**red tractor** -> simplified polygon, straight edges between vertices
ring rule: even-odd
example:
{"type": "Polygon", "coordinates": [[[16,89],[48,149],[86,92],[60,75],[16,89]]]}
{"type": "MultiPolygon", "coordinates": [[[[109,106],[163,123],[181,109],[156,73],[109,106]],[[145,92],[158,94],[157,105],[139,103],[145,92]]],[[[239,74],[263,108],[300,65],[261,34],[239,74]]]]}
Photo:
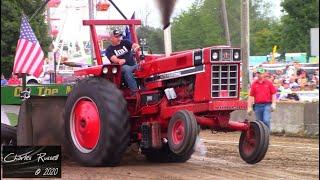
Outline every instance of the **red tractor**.
{"type": "Polygon", "coordinates": [[[62,144],[64,149],[72,155],[75,160],[86,166],[113,166],[119,163],[127,147],[133,143],[138,143],[142,152],[148,160],[158,162],[185,162],[190,158],[194,151],[196,141],[200,128],[226,132],[233,131],[242,131],[239,142],[239,150],[241,158],[248,163],[253,164],[261,161],[264,157],[268,148],[269,138],[269,129],[259,121],[248,121],[240,122],[230,121],[230,112],[247,108],[247,102],[239,100],[240,82],[241,49],[227,46],[216,46],[173,53],[167,57],[163,55],[144,55],[143,63],[138,55],[139,67],[134,73],[140,88],[135,97],[130,96],[129,90],[122,81],[120,66],[115,64],[103,65],[95,28],[99,25],[129,25],[132,39],[134,43],[138,42],[134,27],[141,24],[141,20],[84,20],[82,24],[90,26],[94,49],[98,65],[76,71],[75,75],[82,77],[73,87],[67,98],[63,97],[33,97],[24,102],[21,108],[18,129],[18,145],[47,145],[62,144]],[[32,117],[27,113],[32,112],[32,117]]]}

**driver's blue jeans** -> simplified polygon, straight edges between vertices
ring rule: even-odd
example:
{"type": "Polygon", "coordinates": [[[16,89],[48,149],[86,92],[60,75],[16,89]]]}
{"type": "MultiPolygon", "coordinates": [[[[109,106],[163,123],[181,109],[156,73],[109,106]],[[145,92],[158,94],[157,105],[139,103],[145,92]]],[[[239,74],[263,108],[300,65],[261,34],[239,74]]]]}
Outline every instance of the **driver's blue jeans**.
{"type": "Polygon", "coordinates": [[[264,103],[262,104],[254,104],[254,107],[253,107],[257,120],[261,121],[270,129],[271,110],[271,103],[264,103]]]}
{"type": "Polygon", "coordinates": [[[124,78],[128,86],[132,93],[133,92],[134,92],[138,90],[138,87],[135,79],[133,75],[133,72],[137,69],[138,65],[137,64],[133,66],[126,65],[122,65],[121,69],[122,73],[122,75],[124,78]]]}

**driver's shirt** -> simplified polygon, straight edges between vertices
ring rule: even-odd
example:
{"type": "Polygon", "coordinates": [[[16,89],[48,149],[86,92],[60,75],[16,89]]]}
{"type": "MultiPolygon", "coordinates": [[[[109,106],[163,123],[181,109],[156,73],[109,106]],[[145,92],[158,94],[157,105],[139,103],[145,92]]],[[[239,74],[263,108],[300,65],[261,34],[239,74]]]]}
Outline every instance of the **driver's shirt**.
{"type": "Polygon", "coordinates": [[[106,55],[110,60],[113,55],[120,59],[124,59],[126,60],[125,65],[129,65],[132,66],[136,64],[133,58],[133,55],[131,51],[132,47],[132,43],[130,41],[126,40],[121,40],[120,44],[115,46],[111,45],[106,49],[106,55]]]}

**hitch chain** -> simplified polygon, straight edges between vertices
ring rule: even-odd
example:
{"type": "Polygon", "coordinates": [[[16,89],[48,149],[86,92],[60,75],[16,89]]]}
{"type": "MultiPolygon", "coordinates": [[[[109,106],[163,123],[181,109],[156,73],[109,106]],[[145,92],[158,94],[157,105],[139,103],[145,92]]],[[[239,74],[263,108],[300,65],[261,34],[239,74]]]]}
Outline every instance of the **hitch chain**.
{"type": "Polygon", "coordinates": [[[31,93],[31,89],[30,88],[26,88],[25,90],[20,92],[20,99],[22,99],[22,101],[27,100],[29,98],[30,98],[31,93]]]}

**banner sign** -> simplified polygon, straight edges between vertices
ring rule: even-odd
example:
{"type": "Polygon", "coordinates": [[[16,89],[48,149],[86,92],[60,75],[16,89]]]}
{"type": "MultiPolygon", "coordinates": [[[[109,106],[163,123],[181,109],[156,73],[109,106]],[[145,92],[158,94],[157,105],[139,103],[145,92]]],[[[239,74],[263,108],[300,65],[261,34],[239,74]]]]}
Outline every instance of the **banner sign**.
{"type": "MultiPolygon", "coordinates": [[[[72,88],[74,84],[63,84],[59,85],[55,84],[50,84],[46,85],[31,85],[26,87],[31,88],[31,95],[34,96],[67,96],[72,90],[72,88]]],[[[21,104],[20,93],[22,90],[22,86],[2,86],[1,89],[1,105],[17,105],[21,104]]]]}

